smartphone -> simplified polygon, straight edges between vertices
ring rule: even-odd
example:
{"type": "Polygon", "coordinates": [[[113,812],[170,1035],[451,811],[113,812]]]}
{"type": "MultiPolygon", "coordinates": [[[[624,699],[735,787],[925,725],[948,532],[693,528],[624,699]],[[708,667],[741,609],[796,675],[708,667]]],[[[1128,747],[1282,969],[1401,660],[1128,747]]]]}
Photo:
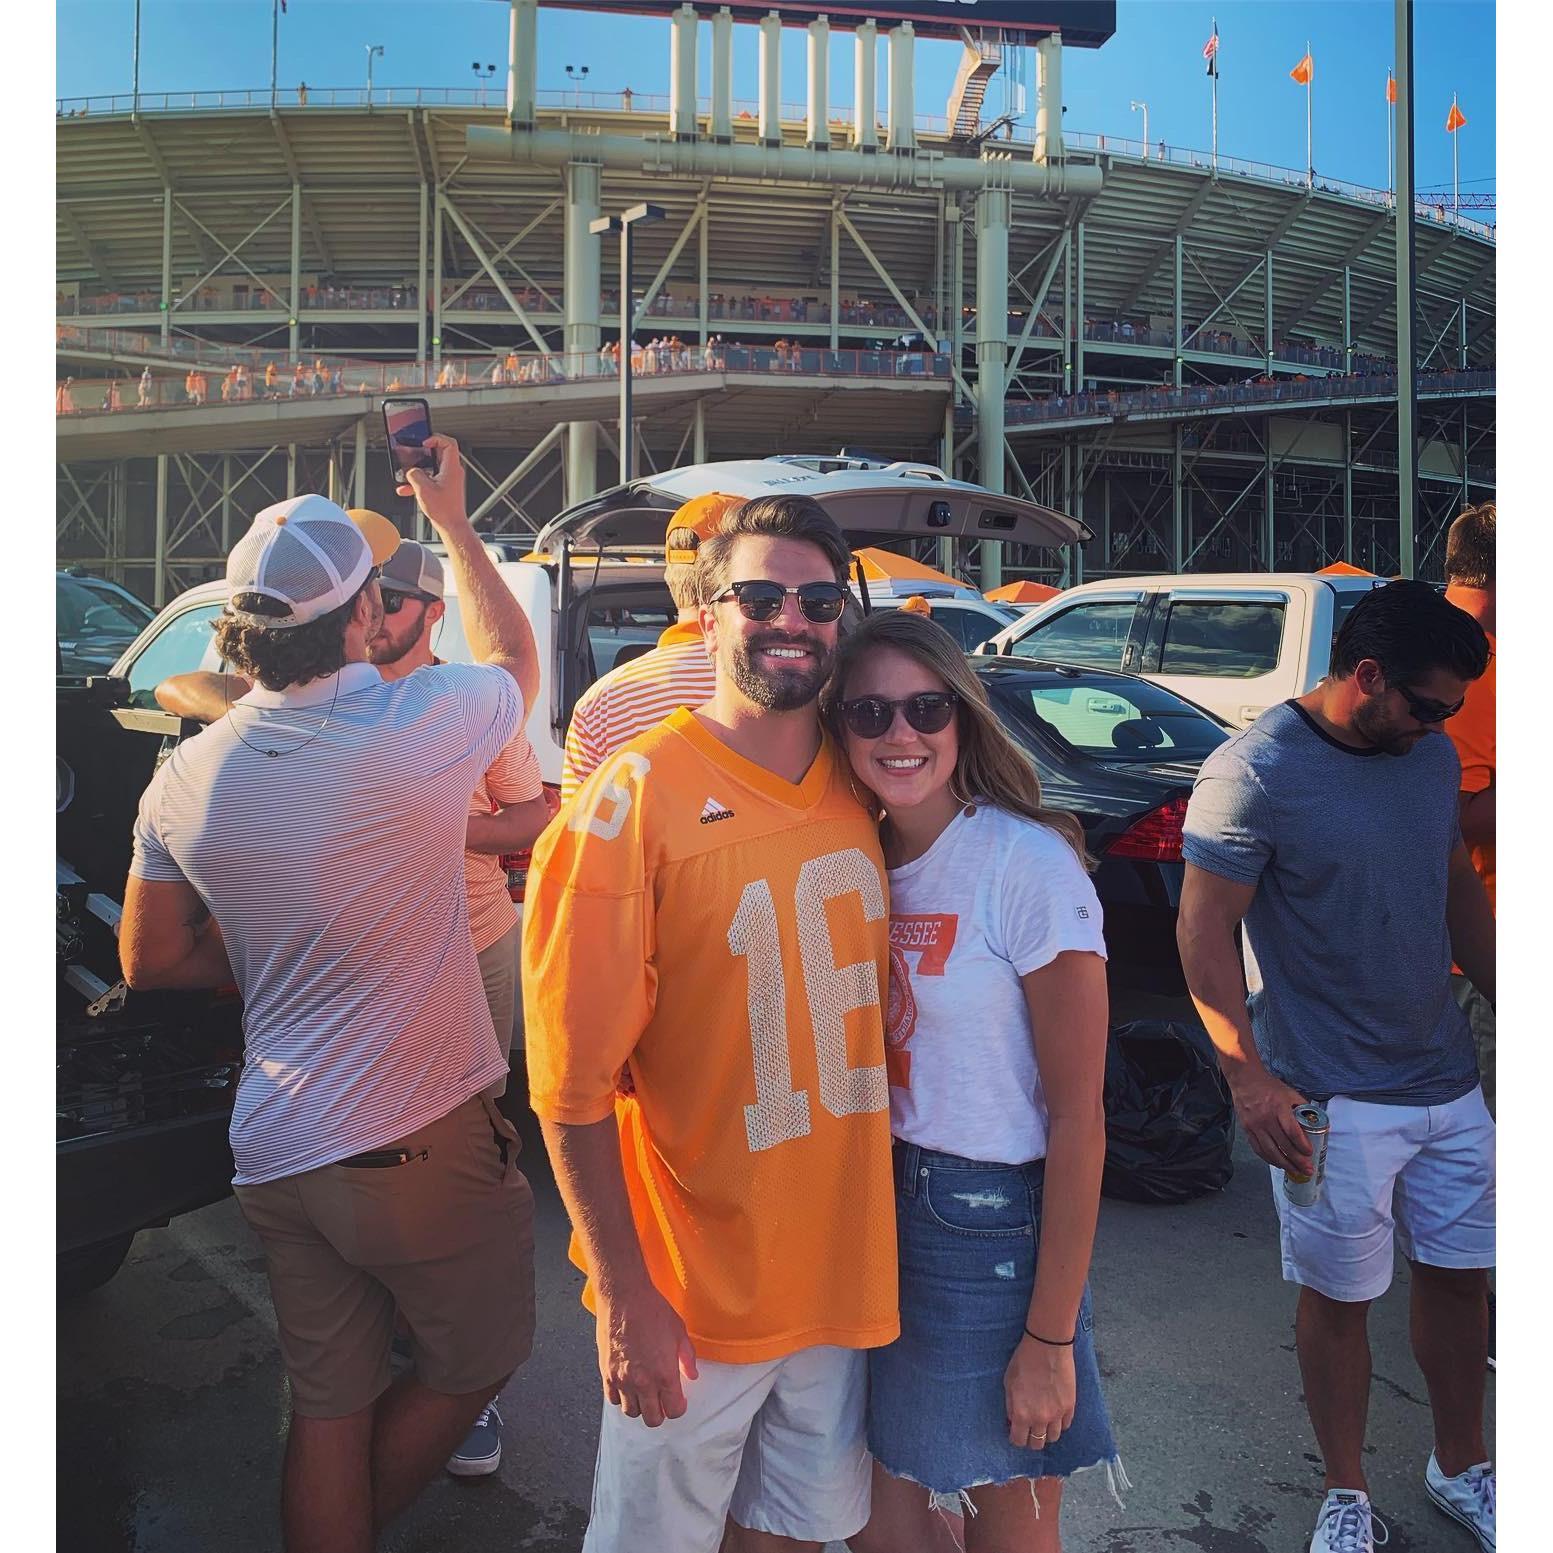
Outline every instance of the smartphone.
{"type": "Polygon", "coordinates": [[[436,473],[435,453],[425,448],[425,444],[432,431],[428,401],[418,398],[390,398],[383,401],[382,408],[393,481],[396,486],[404,483],[405,472],[412,468],[422,468],[436,473]]]}

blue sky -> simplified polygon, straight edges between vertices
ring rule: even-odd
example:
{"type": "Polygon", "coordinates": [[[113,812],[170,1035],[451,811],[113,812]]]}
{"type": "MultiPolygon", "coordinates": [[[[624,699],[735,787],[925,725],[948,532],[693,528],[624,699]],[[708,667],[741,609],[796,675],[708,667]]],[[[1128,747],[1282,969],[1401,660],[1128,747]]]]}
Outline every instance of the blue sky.
{"type": "MultiPolygon", "coordinates": [[[[1314,157],[1318,173],[1384,187],[1386,135],[1384,81],[1393,60],[1393,4],[1382,0],[1119,0],[1117,35],[1099,51],[1069,49],[1063,59],[1068,128],[1139,139],[1142,115],[1129,110],[1131,99],[1149,102],[1151,138],[1190,148],[1209,146],[1209,88],[1200,51],[1216,15],[1221,38],[1220,153],[1299,168],[1305,159],[1305,92],[1287,76],[1310,43],[1314,57],[1314,157]]],[[[285,87],[361,86],[365,78],[365,44],[383,43],[374,79],[393,87],[473,85],[472,61],[493,62],[504,80],[508,7],[499,0],[291,0],[280,22],[279,82],[285,87]]],[[[1443,126],[1454,91],[1469,121],[1459,144],[1462,192],[1491,192],[1495,170],[1495,8],[1491,0],[1420,0],[1415,9],[1418,187],[1450,187],[1452,146],[1443,126]]],[[[142,92],[268,87],[270,65],[271,0],[142,0],[142,92]]],[[[566,88],[565,63],[589,65],[589,88],[663,93],[667,89],[668,23],[661,19],[541,10],[539,86],[566,88]]],[[[134,0],[57,0],[56,93],[68,97],[129,91],[134,0]]],[[[957,44],[921,41],[917,51],[918,111],[942,115],[960,52],[957,44]]],[[[740,25],[735,34],[735,95],[756,96],[756,29],[740,25]]],[[[795,103],[803,98],[804,40],[801,30],[784,32],[783,99],[795,103]]],[[[851,36],[834,33],[831,90],[838,105],[850,100],[851,36]]],[[[988,96],[989,116],[1002,108],[997,81],[988,96]]]]}

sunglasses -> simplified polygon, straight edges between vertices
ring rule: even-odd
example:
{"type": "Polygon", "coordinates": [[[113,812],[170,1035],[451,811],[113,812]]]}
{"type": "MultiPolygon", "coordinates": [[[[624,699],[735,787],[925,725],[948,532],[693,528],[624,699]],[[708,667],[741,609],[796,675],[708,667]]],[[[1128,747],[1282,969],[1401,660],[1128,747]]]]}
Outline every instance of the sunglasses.
{"type": "Polygon", "coordinates": [[[1464,705],[1464,698],[1453,705],[1448,705],[1437,700],[1416,696],[1404,686],[1399,684],[1391,687],[1403,697],[1413,718],[1420,723],[1433,724],[1442,722],[1459,713],[1464,705]]]}
{"type": "Polygon", "coordinates": [[[909,726],[919,734],[935,734],[943,731],[954,717],[958,696],[952,692],[928,692],[897,700],[887,700],[876,697],[863,697],[840,703],[838,710],[848,730],[861,739],[876,739],[881,737],[892,727],[896,710],[902,711],[909,726]]]}
{"type": "Polygon", "coordinates": [[[715,604],[735,599],[744,617],[756,623],[770,622],[781,613],[787,596],[796,597],[803,617],[812,623],[827,623],[836,621],[842,613],[846,596],[845,589],[833,582],[812,582],[790,589],[770,580],[747,580],[731,584],[728,590],[710,601],[715,604]]]}
{"type": "Polygon", "coordinates": [[[386,588],[380,590],[385,615],[398,614],[408,600],[415,599],[427,605],[432,601],[429,596],[418,592],[404,592],[386,588]]]}

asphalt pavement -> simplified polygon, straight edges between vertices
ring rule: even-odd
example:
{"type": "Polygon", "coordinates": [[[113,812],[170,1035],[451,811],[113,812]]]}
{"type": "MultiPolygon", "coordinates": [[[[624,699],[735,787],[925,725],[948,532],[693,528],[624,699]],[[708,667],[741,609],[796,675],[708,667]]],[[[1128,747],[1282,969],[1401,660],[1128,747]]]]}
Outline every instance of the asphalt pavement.
{"type": "MultiPolygon", "coordinates": [[[[1266,1169],[1240,1144],[1235,1177],[1224,1192],[1180,1207],[1152,1208],[1104,1200],[1092,1278],[1101,1369],[1131,1490],[1118,1507],[1100,1470],[1071,1483],[1062,1524],[1069,1553],[1305,1553],[1321,1494],[1321,1470],[1302,1405],[1292,1329],[1294,1291],[1279,1280],[1277,1232],[1266,1169]]],[[[270,1553],[279,1547],[276,1489],[287,1411],[261,1252],[231,1200],[140,1236],[122,1272],[104,1288],[60,1310],[58,1328],[58,1546],[73,1553],[270,1553]]],[[[501,1549],[575,1553],[584,1532],[598,1424],[598,1388],[590,1320],[578,1302],[579,1276],[566,1260],[567,1221],[536,1140],[525,1153],[538,1204],[538,1341],[535,1354],[503,1393],[504,1459],[498,1475],[482,1480],[439,1479],[383,1539],[383,1553],[501,1549]]],[[[1475,1540],[1429,1505],[1421,1484],[1432,1438],[1423,1382],[1407,1348],[1407,1267],[1399,1262],[1396,1283],[1371,1313],[1374,1374],[1367,1459],[1373,1499],[1392,1537],[1385,1553],[1474,1553],[1475,1540]]]]}

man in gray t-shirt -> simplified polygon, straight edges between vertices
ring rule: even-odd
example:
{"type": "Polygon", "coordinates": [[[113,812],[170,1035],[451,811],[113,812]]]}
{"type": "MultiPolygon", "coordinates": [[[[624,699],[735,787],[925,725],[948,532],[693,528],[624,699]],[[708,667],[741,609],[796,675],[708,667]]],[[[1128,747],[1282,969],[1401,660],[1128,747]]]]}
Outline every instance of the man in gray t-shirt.
{"type": "Polygon", "coordinates": [[[1423,582],[1393,582],[1364,598],[1338,633],[1329,677],[1305,696],[1271,709],[1204,762],[1186,815],[1179,943],[1189,988],[1219,1056],[1250,1144],[1272,1168],[1286,1279],[1301,1286],[1296,1338],[1308,1409],[1326,1467],[1326,1490],[1311,1553],[1374,1547],[1362,1452],[1369,1391],[1368,1304],[1390,1285],[1396,1245],[1412,1263],[1413,1341],[1434,1408],[1436,1449],[1425,1470],[1430,1498],[1493,1547],[1494,1478],[1481,1431],[1487,1339],[1486,1270],[1494,1264],[1494,1128],[1483,1101],[1468,1023],[1450,993],[1452,959],[1493,999],[1493,915],[1461,838],[1457,817],[1458,759],[1439,729],[1486,667],[1489,643],[1477,623],[1423,582]],[[1326,1105],[1330,1127],[1321,1196],[1309,1207],[1287,1201],[1283,1171],[1306,1172],[1311,1151],[1292,1109],[1306,1099],[1326,1105]],[[1234,941],[1243,926],[1245,977],[1234,941]]]}

